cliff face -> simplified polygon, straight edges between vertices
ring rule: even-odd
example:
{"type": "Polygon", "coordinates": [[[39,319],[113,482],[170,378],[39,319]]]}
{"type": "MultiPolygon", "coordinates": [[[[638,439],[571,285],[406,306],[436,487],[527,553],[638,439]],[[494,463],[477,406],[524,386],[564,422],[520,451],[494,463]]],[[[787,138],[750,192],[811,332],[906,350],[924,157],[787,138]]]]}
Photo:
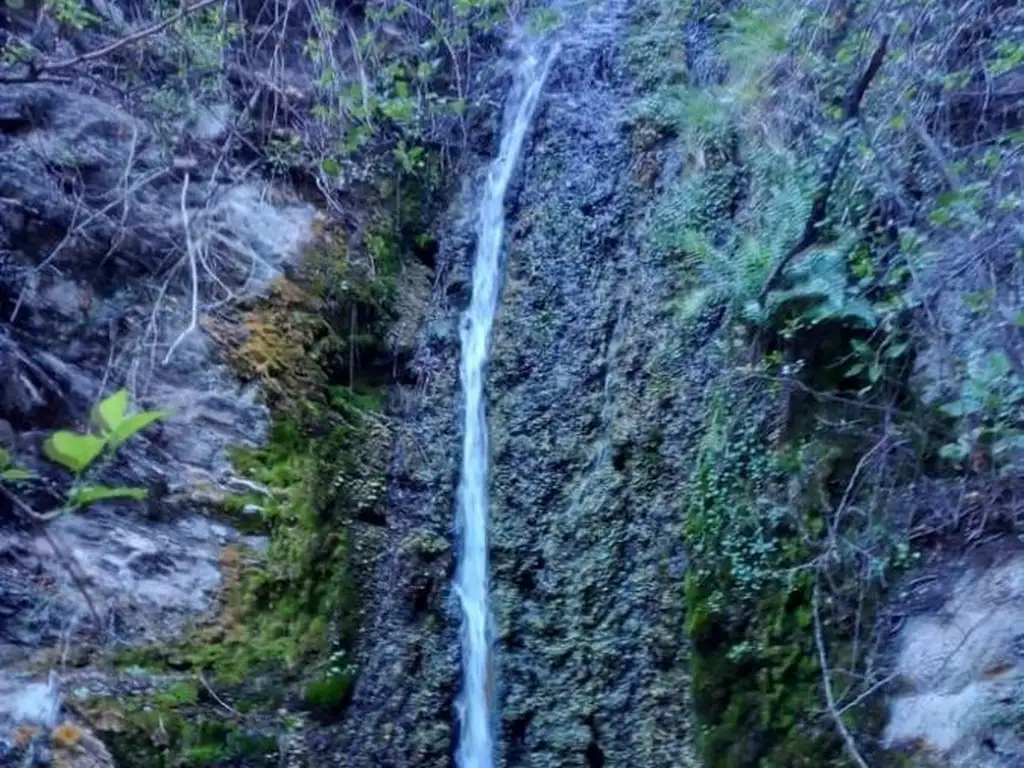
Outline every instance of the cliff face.
{"type": "MultiPolygon", "coordinates": [[[[496,679],[501,710],[502,759],[506,765],[593,765],[636,759],[651,765],[681,765],[690,760],[686,679],[681,657],[677,587],[683,568],[678,501],[696,410],[684,403],[698,401],[705,376],[679,339],[667,302],[675,287],[664,263],[644,243],[644,212],[652,197],[640,182],[625,120],[634,94],[624,48],[630,21],[629,8],[612,1],[566,27],[510,199],[507,270],[488,384],[493,453],[492,575],[499,646],[496,679]]],[[[388,522],[392,553],[377,575],[378,598],[372,601],[364,669],[350,706],[350,733],[339,750],[366,765],[447,765],[452,748],[453,700],[458,688],[457,610],[448,588],[453,566],[454,491],[459,457],[458,314],[465,305],[472,266],[471,213],[483,177],[476,177],[453,208],[460,217],[442,240],[435,300],[413,364],[423,384],[402,394],[390,483],[388,522]]]]}
{"type": "Polygon", "coordinates": [[[635,92],[626,57],[632,8],[613,1],[594,11],[560,56],[515,204],[504,299],[495,332],[491,380],[494,471],[493,558],[495,614],[501,646],[500,675],[504,761],[509,766],[610,765],[688,765],[693,759],[677,585],[686,565],[680,537],[680,497],[708,355],[681,339],[669,305],[675,282],[665,262],[649,248],[644,229],[652,194],[641,182],[625,121],[635,92]]]}
{"type": "MultiPolygon", "coordinates": [[[[509,194],[505,276],[487,381],[492,458],[490,527],[498,761],[503,766],[863,765],[899,760],[999,766],[1019,763],[1019,640],[1003,614],[1018,603],[1022,421],[1019,217],[1021,206],[1020,6],[1006,1],[850,4],[608,0],[517,19],[561,43],[509,194]]],[[[87,766],[451,766],[456,738],[460,615],[451,589],[461,424],[459,322],[471,290],[476,209],[499,135],[515,45],[501,3],[369,3],[327,9],[237,7],[149,28],[124,7],[93,3],[97,21],[9,12],[0,105],[0,449],[37,478],[0,483],[0,761],[75,757],[87,766]],[[53,429],[87,428],[94,403],[123,385],[140,405],[173,411],[85,479],[149,488],[146,504],[108,503],[40,524],[77,479],[44,461],[39,445],[53,429]]],[[[147,9],[154,24],[173,12],[147,9]]]]}

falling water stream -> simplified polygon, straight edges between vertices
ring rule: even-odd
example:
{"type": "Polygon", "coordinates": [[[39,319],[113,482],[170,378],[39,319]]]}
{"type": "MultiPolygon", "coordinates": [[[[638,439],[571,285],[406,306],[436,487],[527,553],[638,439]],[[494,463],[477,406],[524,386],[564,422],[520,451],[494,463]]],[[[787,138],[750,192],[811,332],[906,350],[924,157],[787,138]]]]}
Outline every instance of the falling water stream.
{"type": "Polygon", "coordinates": [[[472,300],[461,326],[461,380],[465,404],[462,470],[458,494],[457,529],[461,544],[455,587],[463,615],[461,643],[462,659],[462,691],[458,705],[460,736],[456,757],[458,768],[492,768],[494,761],[492,695],[491,622],[489,606],[488,526],[489,470],[488,429],[484,399],[484,377],[489,355],[491,333],[499,297],[501,256],[505,231],[505,195],[516,166],[548,71],[557,52],[556,45],[542,58],[533,52],[526,52],[517,68],[514,85],[507,103],[499,153],[490,166],[477,213],[477,250],[474,263],[472,300]]]}

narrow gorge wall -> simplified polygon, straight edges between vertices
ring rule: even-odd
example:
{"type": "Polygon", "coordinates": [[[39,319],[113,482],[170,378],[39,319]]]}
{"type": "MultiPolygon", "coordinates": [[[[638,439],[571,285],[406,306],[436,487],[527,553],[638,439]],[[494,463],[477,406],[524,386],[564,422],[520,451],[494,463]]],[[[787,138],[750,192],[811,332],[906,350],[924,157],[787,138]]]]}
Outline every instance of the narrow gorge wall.
{"type": "MultiPolygon", "coordinates": [[[[501,715],[500,758],[506,766],[691,765],[688,687],[683,662],[679,588],[683,569],[680,500],[707,370],[699,334],[685,333],[675,324],[669,302],[676,288],[664,261],[646,245],[646,209],[653,199],[631,141],[627,110],[636,96],[625,54],[632,13],[627,3],[609,0],[562,27],[563,50],[554,64],[509,201],[507,278],[497,320],[489,384],[493,460],[492,571],[498,643],[495,682],[501,715]]],[[[381,566],[367,617],[365,662],[341,736],[332,737],[333,755],[354,765],[447,766],[453,749],[453,701],[458,688],[457,610],[449,590],[454,566],[451,539],[459,446],[458,318],[468,299],[473,255],[471,219],[479,177],[468,181],[442,244],[434,299],[413,365],[421,382],[395,396],[399,415],[390,482],[387,528],[392,553],[381,566]]]]}
{"type": "Polygon", "coordinates": [[[683,567],[680,495],[685,481],[691,419],[701,395],[701,360],[684,355],[682,337],[669,306],[674,287],[663,262],[647,248],[644,225],[651,193],[642,183],[627,124],[627,109],[635,96],[625,55],[632,10],[627,3],[609,2],[592,15],[567,45],[548,89],[546,108],[524,168],[515,214],[503,307],[496,328],[491,380],[494,466],[493,557],[505,765],[512,766],[689,765],[691,735],[678,594],[683,567]]]}

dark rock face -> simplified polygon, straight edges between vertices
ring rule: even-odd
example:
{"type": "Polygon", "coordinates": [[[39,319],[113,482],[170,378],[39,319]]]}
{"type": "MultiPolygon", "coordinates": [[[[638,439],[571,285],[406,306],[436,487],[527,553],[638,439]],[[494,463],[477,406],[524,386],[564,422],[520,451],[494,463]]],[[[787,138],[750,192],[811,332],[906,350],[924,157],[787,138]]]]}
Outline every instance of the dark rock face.
{"type": "Polygon", "coordinates": [[[493,499],[493,571],[495,618],[499,630],[503,765],[512,766],[688,765],[688,708],[680,648],[682,625],[677,592],[682,570],[680,492],[686,479],[685,450],[689,428],[685,395],[699,399],[700,366],[681,368],[667,300],[672,290],[666,266],[645,250],[639,228],[648,194],[635,180],[628,136],[622,125],[630,93],[618,46],[625,40],[626,8],[614,3],[590,21],[591,29],[566,46],[552,78],[534,146],[526,160],[510,246],[507,283],[497,325],[491,379],[494,464],[493,499]],[[677,400],[661,400],[660,391],[671,392],[677,400]]]}
{"type": "MultiPolygon", "coordinates": [[[[680,766],[692,764],[686,678],[682,661],[680,500],[711,352],[674,327],[666,301],[673,289],[670,269],[641,244],[645,205],[651,194],[636,181],[624,111],[632,95],[619,48],[626,35],[628,4],[612,1],[570,31],[552,71],[515,186],[510,192],[507,279],[497,321],[489,383],[492,444],[492,605],[498,634],[499,763],[506,766],[680,766]]],[[[416,357],[423,384],[401,396],[405,403],[396,437],[386,535],[395,554],[380,568],[378,596],[368,607],[362,672],[343,733],[326,736],[313,749],[350,766],[450,766],[456,737],[453,704],[459,688],[458,610],[451,592],[454,548],[436,545],[452,537],[459,452],[458,316],[469,290],[473,251],[466,224],[454,227],[441,249],[435,303],[416,357]]],[[[456,209],[470,213],[475,197],[469,189],[456,209]]]]}
{"type": "MultiPolygon", "coordinates": [[[[459,443],[458,382],[459,342],[457,318],[463,303],[460,299],[471,282],[471,225],[468,218],[453,222],[439,254],[434,302],[419,338],[419,344],[410,366],[420,384],[396,392],[392,405],[395,413],[394,449],[389,474],[388,515],[381,528],[356,535],[386,542],[378,548],[387,552],[375,575],[362,627],[363,648],[359,680],[342,727],[312,735],[306,750],[331,764],[370,768],[378,766],[448,766],[451,762],[455,700],[458,688],[458,609],[449,588],[454,569],[452,535],[459,443]]],[[[466,189],[461,209],[469,210],[472,190],[466,189]]]]}

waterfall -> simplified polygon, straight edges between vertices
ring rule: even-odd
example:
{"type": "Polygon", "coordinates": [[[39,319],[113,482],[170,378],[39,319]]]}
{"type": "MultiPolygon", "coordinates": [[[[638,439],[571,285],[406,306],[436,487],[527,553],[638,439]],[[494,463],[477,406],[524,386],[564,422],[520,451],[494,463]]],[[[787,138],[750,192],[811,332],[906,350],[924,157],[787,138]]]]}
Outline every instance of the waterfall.
{"type": "Polygon", "coordinates": [[[507,105],[499,153],[490,166],[477,213],[477,250],[475,258],[471,305],[463,317],[461,327],[461,380],[465,405],[461,478],[458,491],[457,530],[461,544],[455,587],[462,611],[462,690],[458,706],[461,733],[456,757],[458,768],[492,768],[494,762],[492,697],[491,620],[489,607],[488,540],[489,455],[487,422],[484,400],[484,378],[489,352],[491,332],[498,303],[501,255],[505,231],[505,195],[518,161],[539,96],[557,49],[555,45],[544,59],[528,51],[518,67],[507,105]]]}

